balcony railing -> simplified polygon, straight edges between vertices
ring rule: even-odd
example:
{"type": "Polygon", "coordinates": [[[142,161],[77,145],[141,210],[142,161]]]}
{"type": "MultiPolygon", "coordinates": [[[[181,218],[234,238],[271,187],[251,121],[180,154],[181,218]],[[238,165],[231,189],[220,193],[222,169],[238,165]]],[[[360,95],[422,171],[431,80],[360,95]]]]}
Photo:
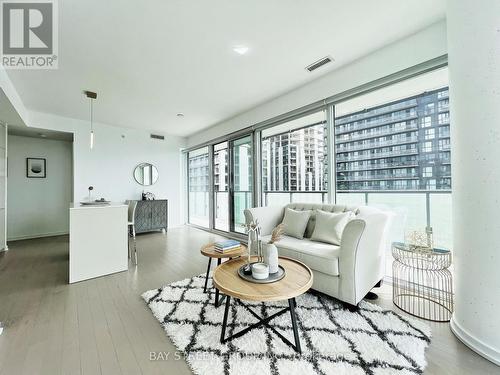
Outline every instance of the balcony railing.
{"type": "Polygon", "coordinates": [[[338,119],[336,121],[337,124],[343,124],[358,120],[359,119],[363,119],[369,117],[404,109],[413,107],[417,105],[417,99],[411,99],[402,102],[374,109],[364,112],[357,114],[355,114],[338,119]]]}
{"type": "Polygon", "coordinates": [[[338,175],[337,178],[338,181],[362,181],[379,180],[383,180],[406,179],[412,179],[419,178],[418,173],[407,173],[405,174],[376,174],[372,175],[354,176],[346,176],[338,175]]]}
{"type": "Polygon", "coordinates": [[[354,123],[347,126],[344,125],[342,130],[341,127],[336,128],[336,134],[341,134],[350,132],[384,125],[410,119],[416,119],[418,116],[415,110],[415,112],[410,113],[402,115],[395,116],[391,116],[386,118],[378,119],[371,119],[358,123],[354,123]]]}
{"type": "Polygon", "coordinates": [[[414,167],[418,166],[418,161],[413,161],[400,162],[386,163],[382,163],[372,164],[353,166],[349,166],[349,165],[341,167],[342,166],[337,166],[337,171],[349,171],[368,170],[387,169],[405,167],[414,167]]]}
{"type": "Polygon", "coordinates": [[[345,161],[362,160],[366,160],[375,158],[379,158],[396,156],[409,155],[413,155],[418,154],[418,150],[416,149],[397,150],[375,153],[368,153],[356,156],[352,155],[337,155],[337,161],[345,161]]]}
{"type": "Polygon", "coordinates": [[[376,148],[394,145],[413,143],[418,142],[418,136],[412,136],[410,137],[403,137],[384,141],[368,142],[364,143],[360,145],[337,145],[337,152],[345,152],[366,149],[376,148]]]}
{"type": "Polygon", "coordinates": [[[449,103],[445,104],[438,104],[438,111],[441,112],[449,111],[449,103]]]}
{"type": "Polygon", "coordinates": [[[389,209],[397,215],[392,221],[392,236],[391,240],[404,240],[405,233],[414,230],[425,230],[426,226],[433,229],[434,246],[452,249],[451,209],[451,190],[369,190],[353,190],[351,191],[337,191],[336,200],[337,204],[356,205],[369,205],[389,209]]]}
{"type": "MultiPolygon", "coordinates": [[[[196,192],[190,191],[188,204],[189,206],[189,213],[188,222],[202,227],[209,228],[210,224],[209,199],[210,195],[208,191],[198,191],[196,192]]],[[[215,229],[229,231],[229,193],[226,191],[214,191],[214,225],[215,229]]],[[[234,220],[234,231],[244,233],[243,226],[245,221],[244,216],[244,209],[252,206],[252,192],[247,190],[234,190],[233,194],[234,212],[233,216],[234,220]]]]}
{"type": "MultiPolygon", "coordinates": [[[[390,236],[392,241],[404,241],[405,233],[414,230],[423,230],[427,227],[433,228],[434,245],[438,247],[452,248],[451,215],[451,191],[447,190],[354,190],[350,191],[337,191],[336,198],[336,203],[351,206],[357,206],[368,205],[388,209],[395,214],[392,224],[390,236]]],[[[264,205],[283,205],[294,202],[328,203],[328,191],[264,191],[264,205]]]]}
{"type": "Polygon", "coordinates": [[[360,134],[349,134],[346,139],[342,139],[341,135],[336,137],[336,143],[348,142],[351,141],[358,140],[375,137],[380,136],[402,133],[409,131],[418,129],[418,123],[414,123],[412,124],[408,124],[404,127],[395,129],[377,130],[368,131],[360,134]]]}
{"type": "Polygon", "coordinates": [[[294,202],[315,203],[328,203],[328,192],[325,190],[320,190],[318,191],[264,191],[264,202],[266,206],[271,205],[282,205],[294,202]]]}

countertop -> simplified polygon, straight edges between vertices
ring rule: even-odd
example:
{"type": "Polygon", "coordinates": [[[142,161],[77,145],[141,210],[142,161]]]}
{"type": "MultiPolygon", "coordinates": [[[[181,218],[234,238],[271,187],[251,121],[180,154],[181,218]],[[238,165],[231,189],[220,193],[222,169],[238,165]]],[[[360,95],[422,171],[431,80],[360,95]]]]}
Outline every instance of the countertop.
{"type": "Polygon", "coordinates": [[[83,206],[78,202],[71,202],[69,208],[72,209],[101,209],[117,207],[127,207],[127,204],[118,202],[112,202],[109,204],[105,205],[87,206],[83,206]]]}

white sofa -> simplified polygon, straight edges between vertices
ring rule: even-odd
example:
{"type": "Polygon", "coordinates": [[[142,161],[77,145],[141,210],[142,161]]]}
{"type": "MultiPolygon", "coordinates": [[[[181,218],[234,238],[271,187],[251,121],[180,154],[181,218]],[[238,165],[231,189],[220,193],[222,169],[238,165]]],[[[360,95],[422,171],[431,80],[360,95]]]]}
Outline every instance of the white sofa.
{"type": "Polygon", "coordinates": [[[313,269],[314,279],[312,288],[352,305],[357,305],[375,285],[379,283],[383,278],[385,270],[384,261],[387,244],[386,240],[390,215],[378,209],[364,206],[354,207],[339,205],[300,203],[291,203],[284,207],[275,206],[251,208],[244,211],[245,217],[247,223],[258,220],[261,230],[262,240],[267,242],[274,227],[283,221],[285,207],[297,210],[313,210],[303,240],[288,236],[284,236],[276,245],[280,256],[287,256],[301,261],[313,269]],[[348,223],[343,232],[340,246],[310,240],[315,224],[315,210],[321,210],[329,212],[339,212],[352,211],[356,214],[355,218],[348,223]]]}

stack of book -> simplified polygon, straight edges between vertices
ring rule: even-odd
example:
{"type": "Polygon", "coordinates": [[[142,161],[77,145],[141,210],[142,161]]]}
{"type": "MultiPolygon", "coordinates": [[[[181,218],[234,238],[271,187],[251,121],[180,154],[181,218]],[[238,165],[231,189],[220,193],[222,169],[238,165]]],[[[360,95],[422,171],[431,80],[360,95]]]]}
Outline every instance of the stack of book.
{"type": "Polygon", "coordinates": [[[222,253],[237,249],[241,247],[241,243],[239,241],[233,240],[223,240],[225,241],[216,242],[214,245],[214,249],[217,251],[222,253]]]}

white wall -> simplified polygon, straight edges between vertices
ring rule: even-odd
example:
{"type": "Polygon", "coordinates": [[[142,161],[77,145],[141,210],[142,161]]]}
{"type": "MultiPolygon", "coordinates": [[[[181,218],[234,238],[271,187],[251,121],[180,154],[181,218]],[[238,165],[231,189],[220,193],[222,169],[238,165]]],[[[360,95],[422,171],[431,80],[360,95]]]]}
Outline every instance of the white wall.
{"type": "Polygon", "coordinates": [[[89,150],[90,136],[89,122],[43,113],[30,111],[30,126],[74,133],[74,200],[79,201],[88,195],[88,186],[94,186],[93,196],[102,197],[115,201],[123,201],[127,199],[141,199],[142,190],[153,192],[157,199],[169,199],[169,226],[176,226],[184,223],[182,207],[182,196],[184,183],[181,179],[181,149],[185,144],[185,138],[165,135],[165,141],[150,139],[150,132],[144,130],[128,129],[104,124],[94,123],[95,143],[93,150],[89,150]],[[148,162],[153,164],[158,168],[159,176],[157,183],[149,187],[144,187],[136,183],[133,177],[133,173],[135,166],[143,162],[148,162]]]}
{"type": "Polygon", "coordinates": [[[379,50],[340,68],[288,93],[214,126],[190,136],[187,141],[188,146],[194,146],[201,143],[235,131],[288,112],[383,77],[404,69],[443,55],[447,53],[446,28],[446,22],[443,20],[415,34],[379,50]]]}
{"type": "Polygon", "coordinates": [[[8,189],[7,236],[8,240],[31,238],[68,233],[69,225],[68,205],[71,200],[72,188],[71,178],[72,174],[72,142],[8,135],[8,142],[9,151],[8,160],[8,189]],[[46,178],[26,178],[26,160],[29,157],[46,158],[46,178]]]}
{"type": "Polygon", "coordinates": [[[6,128],[4,124],[0,124],[0,251],[6,250],[7,246],[6,241],[6,224],[7,220],[6,213],[6,206],[7,180],[6,167],[7,145],[7,141],[6,128]]]}
{"type": "MultiPolygon", "coordinates": [[[[0,64],[0,87],[1,93],[5,95],[8,100],[13,113],[15,113],[14,120],[18,126],[27,124],[29,114],[15,88],[10,80],[4,67],[0,64]]],[[[2,121],[8,121],[4,118],[1,118],[2,121]]],[[[3,112],[2,115],[6,115],[3,112]]]]}

